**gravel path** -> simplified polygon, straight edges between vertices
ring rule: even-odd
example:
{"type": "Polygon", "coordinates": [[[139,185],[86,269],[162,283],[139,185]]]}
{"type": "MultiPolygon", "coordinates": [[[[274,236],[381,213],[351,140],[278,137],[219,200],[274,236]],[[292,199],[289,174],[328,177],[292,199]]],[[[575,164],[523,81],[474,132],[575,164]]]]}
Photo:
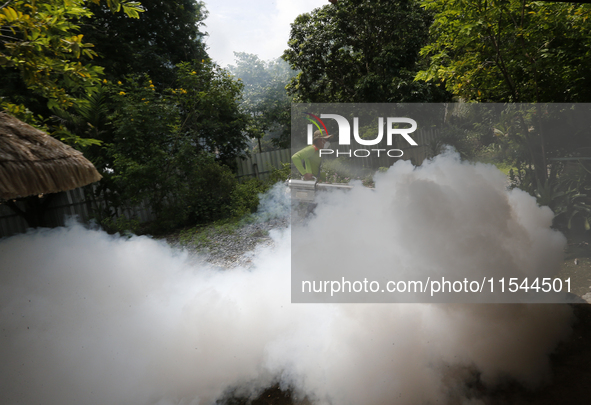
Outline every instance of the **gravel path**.
{"type": "Polygon", "coordinates": [[[184,249],[188,251],[192,259],[210,264],[223,269],[238,267],[248,267],[252,265],[252,259],[257,249],[263,247],[273,245],[273,240],[268,233],[273,229],[286,229],[289,225],[289,217],[283,217],[261,222],[250,223],[234,229],[227,227],[210,227],[194,232],[179,233],[167,236],[166,240],[171,247],[184,249]]]}
{"type": "Polygon", "coordinates": [[[235,224],[221,225],[214,225],[182,231],[163,237],[171,247],[187,250],[193,260],[199,262],[204,262],[222,269],[238,267],[250,267],[256,250],[261,247],[273,245],[273,240],[268,233],[274,229],[286,229],[290,226],[291,210],[291,197],[286,184],[281,182],[276,184],[259,196],[260,200],[258,212],[247,217],[250,222],[240,226],[235,224]]]}

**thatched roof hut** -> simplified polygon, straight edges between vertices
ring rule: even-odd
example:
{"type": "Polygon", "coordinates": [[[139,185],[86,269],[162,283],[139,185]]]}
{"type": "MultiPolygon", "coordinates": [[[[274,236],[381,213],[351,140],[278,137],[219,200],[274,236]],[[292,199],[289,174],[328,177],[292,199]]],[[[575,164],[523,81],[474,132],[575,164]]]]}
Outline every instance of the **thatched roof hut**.
{"type": "Polygon", "coordinates": [[[91,163],[78,151],[37,129],[5,113],[0,112],[0,198],[5,200],[39,194],[55,193],[80,187],[98,181],[102,177],[91,163]]]}

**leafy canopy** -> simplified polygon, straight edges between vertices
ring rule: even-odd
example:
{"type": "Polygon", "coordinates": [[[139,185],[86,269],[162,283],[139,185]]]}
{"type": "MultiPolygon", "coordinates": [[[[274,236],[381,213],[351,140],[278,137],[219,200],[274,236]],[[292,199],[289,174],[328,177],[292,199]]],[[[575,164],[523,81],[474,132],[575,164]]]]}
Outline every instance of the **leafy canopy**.
{"type": "Polygon", "coordinates": [[[519,0],[423,0],[423,7],[434,13],[435,19],[430,29],[432,41],[422,48],[421,54],[430,58],[430,65],[416,76],[418,80],[442,80],[449,91],[462,99],[484,102],[587,102],[591,100],[591,49],[588,45],[591,41],[591,5],[519,0]]]}
{"type": "MultiPolygon", "coordinates": [[[[33,2],[22,0],[12,0],[5,3],[0,10],[0,68],[18,70],[27,87],[37,93],[48,99],[50,107],[68,107],[74,102],[70,92],[89,87],[97,82],[102,69],[85,62],[97,55],[92,49],[93,45],[85,42],[82,35],[78,33],[80,26],[76,23],[80,18],[93,16],[88,7],[89,0],[40,0],[33,2]]],[[[108,7],[114,11],[122,9],[128,17],[137,18],[143,10],[139,3],[131,1],[107,0],[108,7]]],[[[99,4],[100,0],[90,0],[90,2],[99,4]]]]}
{"type": "Polygon", "coordinates": [[[236,65],[227,67],[237,80],[243,83],[243,99],[242,106],[249,115],[251,119],[247,130],[250,136],[258,141],[259,152],[278,147],[289,148],[290,137],[291,99],[285,89],[289,82],[296,74],[285,61],[279,59],[272,61],[264,61],[252,54],[235,52],[236,65]]]}
{"type": "Polygon", "coordinates": [[[203,21],[207,15],[204,2],[195,0],[142,0],[144,12],[140,20],[132,19],[120,13],[112,13],[105,4],[98,5],[92,4],[90,8],[94,15],[90,19],[85,19],[81,31],[87,40],[93,43],[98,56],[95,63],[105,68],[105,77],[109,80],[122,80],[124,76],[132,74],[148,74],[159,89],[173,86],[175,78],[175,66],[181,62],[208,59],[203,40],[205,34],[203,30],[204,25],[203,21]]]}
{"type": "Polygon", "coordinates": [[[431,17],[416,1],[396,0],[378,0],[374,1],[354,0],[342,0],[334,5],[328,5],[297,17],[292,26],[288,48],[282,56],[294,69],[301,72],[291,83],[288,89],[297,101],[312,102],[382,102],[405,101],[435,101],[441,94],[434,87],[413,81],[418,68],[420,48],[426,44],[431,17]]]}
{"type": "Polygon", "coordinates": [[[100,191],[109,201],[110,208],[147,201],[158,218],[173,223],[210,221],[222,217],[231,198],[231,193],[235,186],[235,179],[229,168],[219,162],[231,162],[246,150],[246,138],[244,134],[248,117],[239,109],[238,101],[241,85],[232,79],[228,72],[207,60],[181,63],[178,67],[178,86],[160,92],[149,77],[131,77],[119,85],[108,86],[116,107],[114,113],[109,116],[113,129],[100,134],[104,142],[102,147],[94,147],[90,154],[93,160],[102,162],[104,177],[100,191]]]}

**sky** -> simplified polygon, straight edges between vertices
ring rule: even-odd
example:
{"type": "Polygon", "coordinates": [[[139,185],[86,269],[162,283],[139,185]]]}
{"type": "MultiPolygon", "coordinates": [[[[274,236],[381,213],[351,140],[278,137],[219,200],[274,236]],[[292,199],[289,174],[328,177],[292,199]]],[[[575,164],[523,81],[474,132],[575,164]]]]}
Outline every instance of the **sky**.
{"type": "Polygon", "coordinates": [[[209,56],[222,67],[235,63],[233,51],[255,54],[262,60],[278,59],[287,47],[290,31],[290,25],[298,15],[329,4],[328,0],[214,0],[206,1],[205,4],[209,14],[205,21],[205,30],[209,35],[206,39],[209,56]]]}

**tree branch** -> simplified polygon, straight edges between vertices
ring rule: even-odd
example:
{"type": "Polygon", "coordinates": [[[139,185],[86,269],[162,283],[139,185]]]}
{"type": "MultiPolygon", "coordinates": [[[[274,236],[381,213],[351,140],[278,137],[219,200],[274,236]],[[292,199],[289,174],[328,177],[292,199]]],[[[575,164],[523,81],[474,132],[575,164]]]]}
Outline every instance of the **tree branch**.
{"type": "MultiPolygon", "coordinates": [[[[518,102],[517,91],[516,87],[505,64],[504,60],[502,56],[501,49],[493,30],[491,28],[487,28],[487,32],[488,31],[494,45],[496,53],[496,62],[513,96],[513,102],[518,102]]],[[[501,35],[501,29],[502,11],[500,12],[498,24],[499,36],[501,35]]]]}
{"type": "Polygon", "coordinates": [[[0,9],[2,9],[9,5],[10,4],[12,0],[8,0],[6,3],[1,6],[0,5],[0,9]]]}

